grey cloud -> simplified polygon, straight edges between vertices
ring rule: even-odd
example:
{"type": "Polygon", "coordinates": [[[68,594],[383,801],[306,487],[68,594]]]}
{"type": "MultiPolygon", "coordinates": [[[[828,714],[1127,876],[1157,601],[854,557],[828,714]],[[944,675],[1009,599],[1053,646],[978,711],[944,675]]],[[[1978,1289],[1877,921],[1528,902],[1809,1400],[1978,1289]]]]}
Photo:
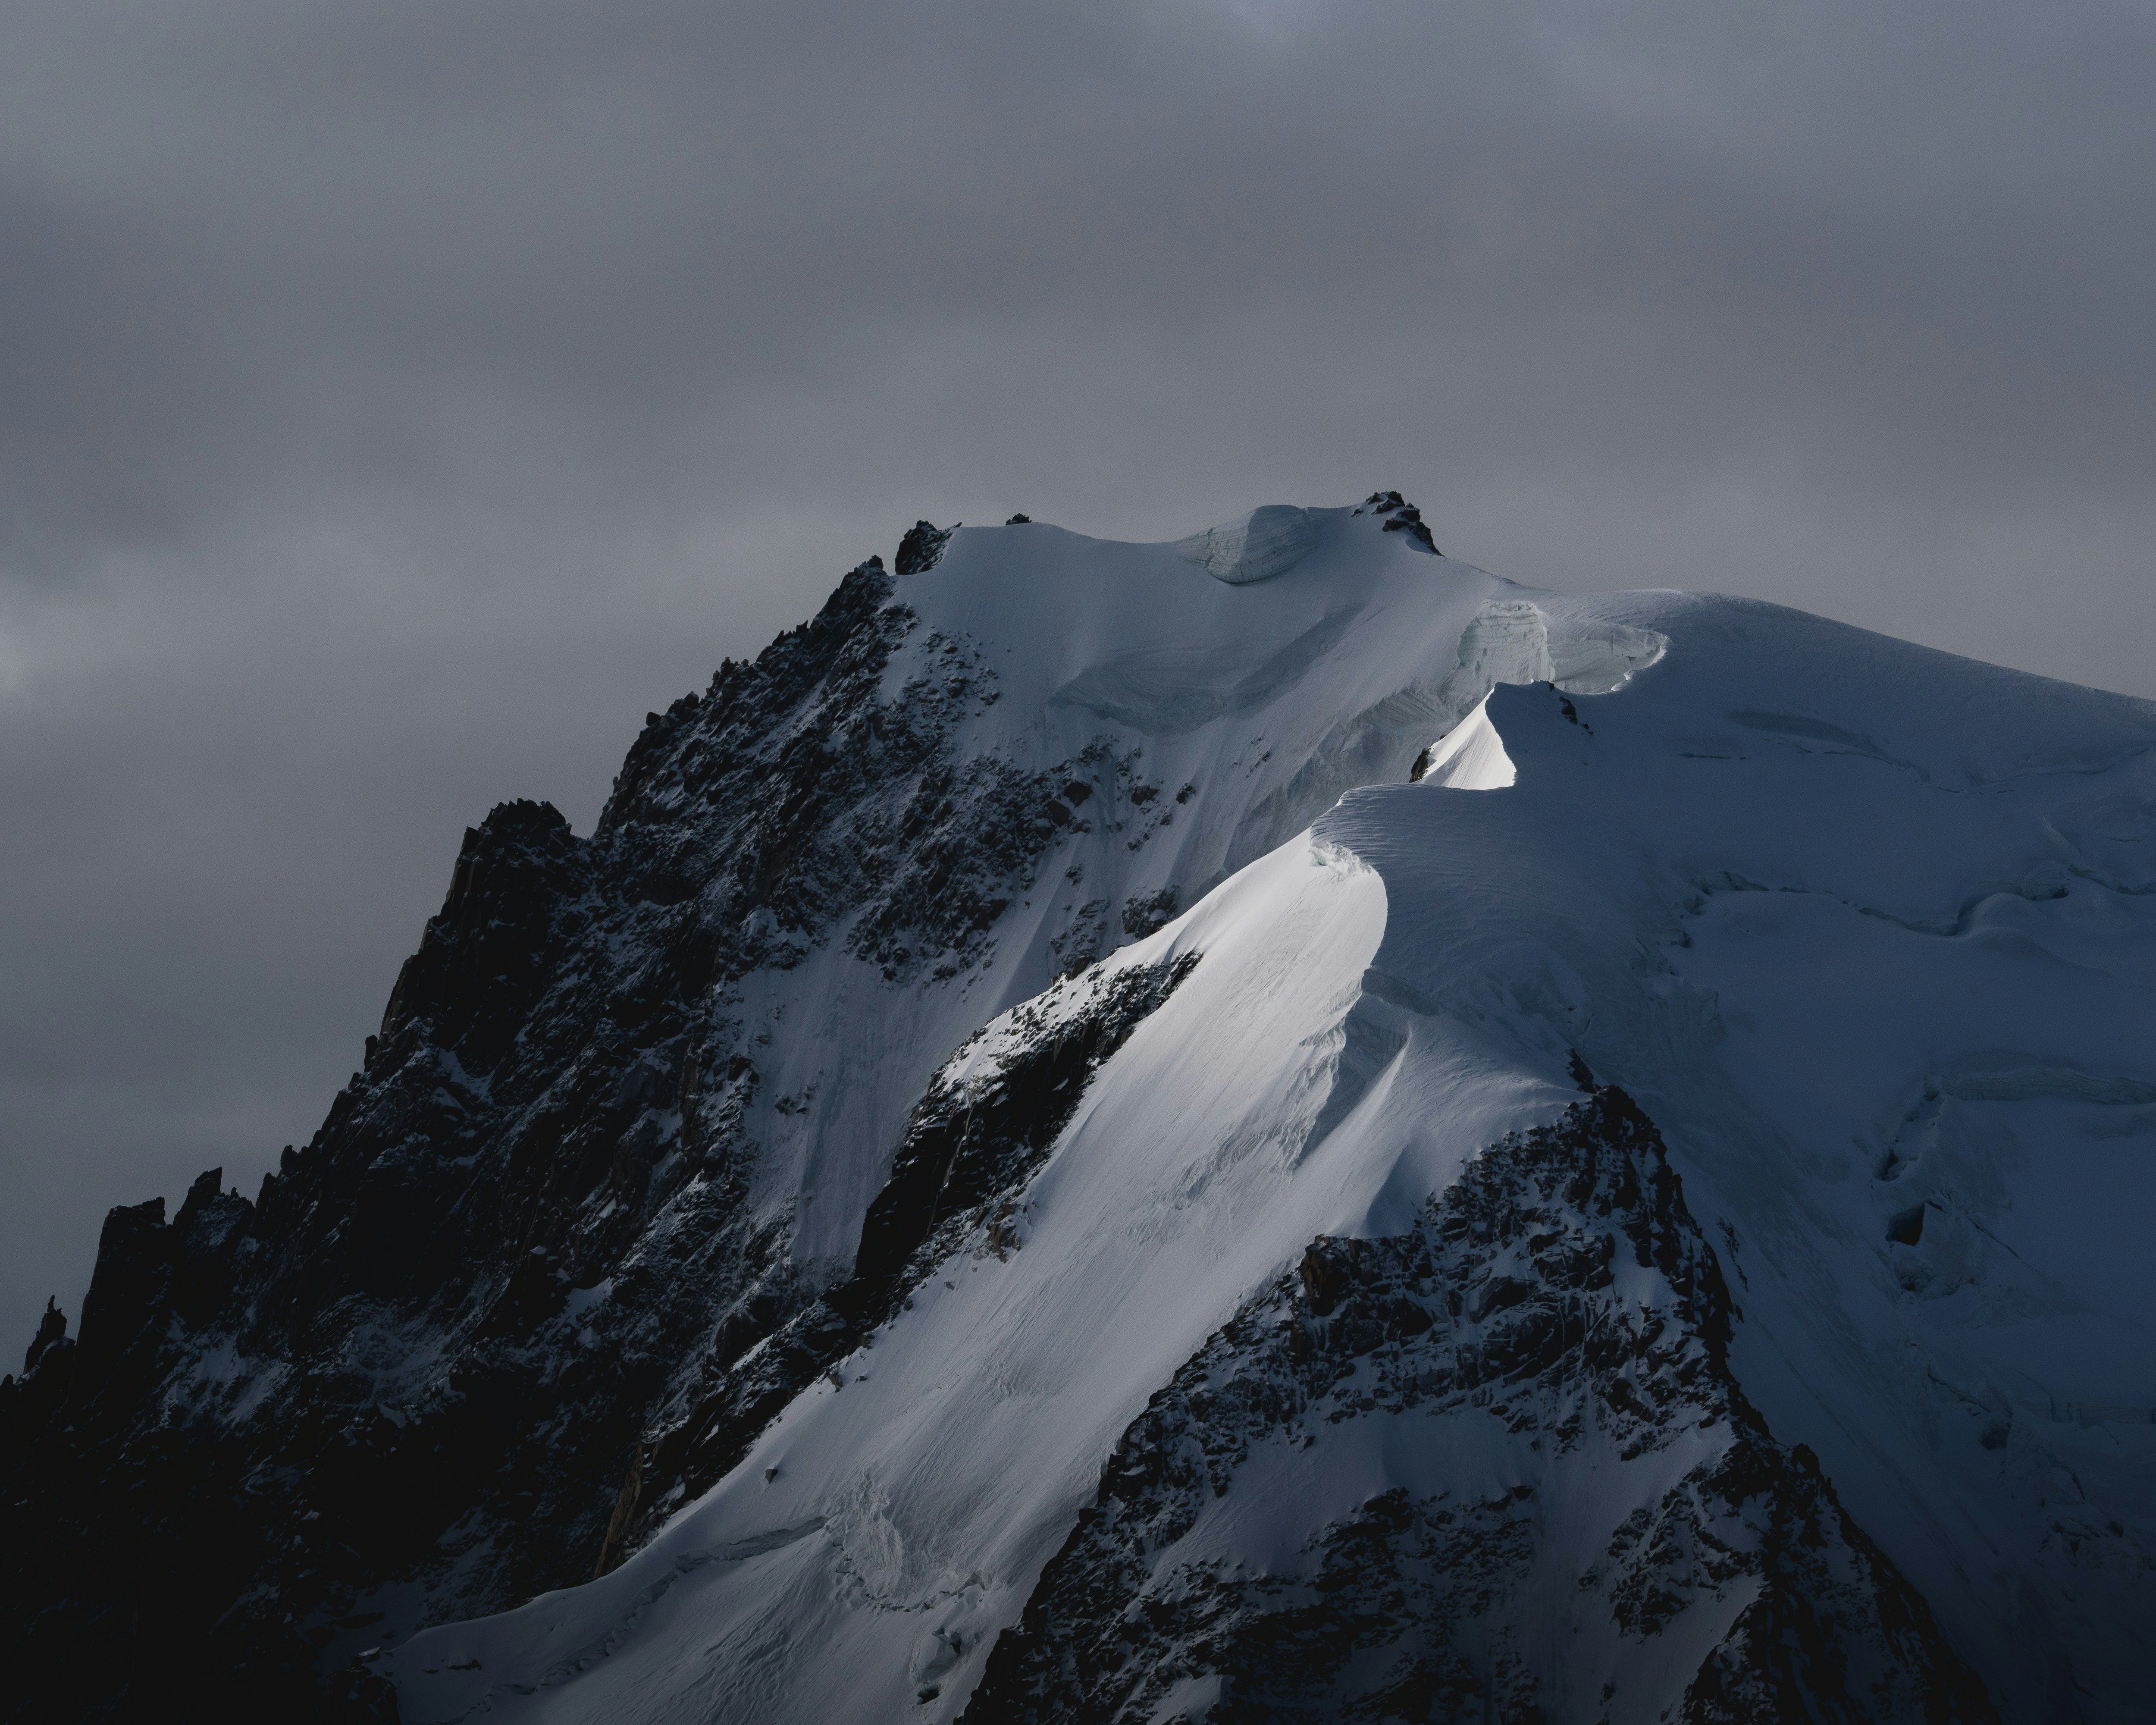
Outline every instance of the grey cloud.
{"type": "Polygon", "coordinates": [[[2156,341],[2142,303],[2156,261],[2150,17],[2128,5],[1496,6],[1168,0],[1095,6],[620,3],[38,3],[0,9],[0,788],[13,914],[0,928],[0,1343],[52,1291],[78,1298],[100,1214],[220,1162],[246,1183],[320,1116],[444,884],[459,829],[501,796],[547,795],[587,825],[639,716],[808,610],[838,572],[912,521],[1030,514],[1119,537],[1171,537],[1270,499],[1325,502],[1398,485],[1422,503],[1445,547],[1516,577],[1564,586],[1683,584],[1753,592],[2009,663],[2148,693],[2156,341]]]}

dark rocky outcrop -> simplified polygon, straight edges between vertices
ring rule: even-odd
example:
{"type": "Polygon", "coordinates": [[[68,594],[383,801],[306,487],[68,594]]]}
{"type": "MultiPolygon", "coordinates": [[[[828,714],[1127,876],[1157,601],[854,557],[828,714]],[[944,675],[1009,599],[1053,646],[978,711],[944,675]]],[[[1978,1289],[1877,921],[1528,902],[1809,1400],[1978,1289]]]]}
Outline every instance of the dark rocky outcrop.
{"type": "MultiPolygon", "coordinates": [[[[67,1322],[55,1299],[50,1299],[26,1354],[22,1377],[0,1377],[0,1444],[39,1427],[62,1404],[71,1384],[77,1343],[66,1335],[67,1322]]],[[[14,1458],[7,1450],[0,1450],[0,1478],[12,1468],[14,1458]]]]}
{"type": "Polygon", "coordinates": [[[1779,1445],[1728,1372],[1733,1304],[1652,1126],[1622,1091],[1600,1088],[1554,1126],[1492,1146],[1400,1236],[1314,1240],[1295,1269],[1255,1297],[1156,1394],[1105,1466],[1097,1494],[1042,1576],[1019,1625],[997,1640],[967,1720],[1086,1722],[1173,1717],[1245,1722],[1670,1717],[1692,1725],[1764,1720],[1996,1724],[1981,1686],[1941,1637],[1923,1602],[1843,1510],[1810,1450],[1779,1445]],[[1240,1561],[1220,1528],[1301,1451],[1363,1422],[1391,1422],[1394,1451],[1438,1443],[1445,1422],[1502,1433],[1509,1483],[1383,1491],[1345,1517],[1312,1527],[1288,1561],[1240,1561]],[[1697,1609],[1710,1624],[1745,1603],[1650,1704],[1622,1657],[1697,1609]],[[1623,1467],[1663,1451],[1703,1458],[1626,1510],[1623,1467]],[[1567,1660],[1537,1659],[1527,1638],[1556,1610],[1567,1660]]]}
{"type": "MultiPolygon", "coordinates": [[[[364,1060],[309,1144],[287,1153],[251,1202],[205,1173],[168,1223],[162,1200],[111,1213],[77,1341],[42,1329],[23,1378],[0,1388],[0,1655],[18,1687],[0,1719],[308,1717],[389,1706],[352,1657],[424,1623],[501,1609],[608,1566],[684,1486],[682,1431],[753,1344],[827,1305],[789,1257],[787,1220],[747,1203],[760,1147],[744,1124],[769,1040],[737,1009],[737,979],[795,965],[816,945],[842,937],[894,988],[939,987],[969,974],[1060,829],[1042,810],[1082,762],[1044,775],[957,749],[953,726],[996,699],[995,679],[972,643],[926,638],[875,558],[850,573],[817,616],[647,721],[588,839],[544,803],[505,803],[465,835],[444,902],[403,970],[364,1060]],[[916,665],[895,699],[880,686],[901,643],[916,665]]],[[[932,561],[948,534],[927,527],[911,559],[932,561]]]]}
{"type": "Polygon", "coordinates": [[[1383,531],[1402,531],[1433,554],[1439,554],[1431,531],[1424,522],[1419,508],[1406,502],[1398,490],[1374,492],[1353,511],[1356,515],[1367,513],[1383,518],[1383,531]]]}
{"type": "Polygon", "coordinates": [[[1133,939],[1141,939],[1152,934],[1177,915],[1178,894],[1176,889],[1169,886],[1150,894],[1132,897],[1127,904],[1122,915],[1122,928],[1133,939]]]}
{"type": "Polygon", "coordinates": [[[894,563],[895,573],[902,578],[927,572],[939,562],[956,526],[941,529],[921,519],[902,536],[894,563]]]}

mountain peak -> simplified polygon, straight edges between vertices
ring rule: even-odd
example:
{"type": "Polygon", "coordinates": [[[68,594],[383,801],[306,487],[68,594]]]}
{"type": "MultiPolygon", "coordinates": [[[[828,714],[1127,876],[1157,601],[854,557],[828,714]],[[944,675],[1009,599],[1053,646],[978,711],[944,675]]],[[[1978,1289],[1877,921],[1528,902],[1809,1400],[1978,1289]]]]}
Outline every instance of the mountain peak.
{"type": "Polygon", "coordinates": [[[646,720],[589,839],[543,803],[505,803],[470,832],[354,1079],[251,1205],[205,1174],[169,1226],[161,1201],[113,1212],[76,1345],[58,1327],[0,1394],[8,1618],[10,1665],[52,1717],[169,1699],[228,1716],[833,1720],[1493,1715],[1609,1724],[1774,1715],[1928,1721],[2038,1717],[2066,1680],[2087,1720],[2134,1718],[2156,1524],[2145,1210],[2156,932],[2156,707],[1962,661],[1777,608],[1693,594],[1540,593],[1440,557],[1414,506],[1382,491],[1349,508],[1270,506],[1168,545],[916,522],[893,562],[857,565],[814,617],[646,720]]]}

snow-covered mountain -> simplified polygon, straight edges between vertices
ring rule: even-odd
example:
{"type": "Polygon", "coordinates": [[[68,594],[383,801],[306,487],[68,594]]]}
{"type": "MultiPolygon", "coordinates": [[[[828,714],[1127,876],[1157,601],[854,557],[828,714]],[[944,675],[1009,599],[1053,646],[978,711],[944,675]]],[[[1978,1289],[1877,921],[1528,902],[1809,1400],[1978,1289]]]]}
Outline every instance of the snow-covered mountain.
{"type": "Polygon", "coordinates": [[[169,1225],[160,1204],[113,1213],[78,1346],[49,1327],[0,1402],[13,1670],[34,1673],[33,1717],[259,1706],[432,1721],[1414,1719],[2131,1721],[2153,1717],[2138,1645],[2156,1632],[2156,706],[1963,661],[1767,605],[1671,593],[1572,597],[1522,588],[1440,555],[1415,511],[1383,493],[1351,510],[1274,507],[1168,546],[1101,542],[1040,524],[915,531],[850,576],[816,619],[649,721],[590,839],[535,805],[506,805],[474,833],[353,1084],[252,1204],[207,1175],[169,1225]]]}

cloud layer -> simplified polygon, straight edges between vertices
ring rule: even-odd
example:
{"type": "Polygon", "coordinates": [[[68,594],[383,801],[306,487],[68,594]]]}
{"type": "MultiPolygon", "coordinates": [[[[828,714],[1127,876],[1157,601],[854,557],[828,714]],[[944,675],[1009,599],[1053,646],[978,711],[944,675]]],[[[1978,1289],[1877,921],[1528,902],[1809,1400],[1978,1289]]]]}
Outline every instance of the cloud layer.
{"type": "Polygon", "coordinates": [[[1328,503],[1398,485],[1422,505],[1445,549],[1518,578],[1568,588],[1680,584],[1753,593],[2028,669],[2155,696],[2156,338],[2143,302],[2156,271],[2156,23],[2131,5],[1497,6],[1194,0],[1075,5],[199,0],[8,4],[0,76],[0,865],[16,911],[0,927],[0,1343],[55,1291],[74,1311],[105,1206],[181,1189],[205,1165],[246,1186],[316,1123],[444,886],[460,829],[505,796],[547,796],[586,828],[641,716],[807,612],[839,572],[913,521],[1031,515],[1116,537],[1172,537],[1268,500],[1328,503]]]}

